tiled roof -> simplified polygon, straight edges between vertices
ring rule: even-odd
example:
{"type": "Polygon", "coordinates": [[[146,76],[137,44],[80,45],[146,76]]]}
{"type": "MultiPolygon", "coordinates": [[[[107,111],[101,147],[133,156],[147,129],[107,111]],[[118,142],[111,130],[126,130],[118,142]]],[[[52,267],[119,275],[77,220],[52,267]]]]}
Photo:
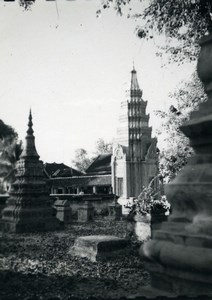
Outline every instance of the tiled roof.
{"type": "Polygon", "coordinates": [[[77,176],[66,178],[52,178],[51,177],[50,182],[52,186],[69,187],[77,187],[84,186],[82,187],[89,186],[106,186],[111,185],[111,175],[98,175],[96,176],[77,176]]]}
{"type": "Polygon", "coordinates": [[[45,163],[44,168],[45,168],[45,172],[49,175],[48,176],[52,178],[57,177],[65,177],[78,176],[82,175],[82,173],[62,163],[45,163]]]}
{"type": "Polygon", "coordinates": [[[65,170],[59,174],[59,177],[66,177],[79,176],[84,175],[79,171],[78,170],[71,168],[69,168],[65,170]]]}
{"type": "Polygon", "coordinates": [[[101,154],[95,159],[87,169],[86,172],[86,174],[111,174],[111,158],[112,154],[101,154]]]}

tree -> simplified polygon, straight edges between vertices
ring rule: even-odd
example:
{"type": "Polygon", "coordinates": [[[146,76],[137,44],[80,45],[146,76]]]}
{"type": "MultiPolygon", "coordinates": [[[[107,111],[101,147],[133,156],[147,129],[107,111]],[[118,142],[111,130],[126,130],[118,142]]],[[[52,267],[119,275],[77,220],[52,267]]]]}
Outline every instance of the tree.
{"type": "Polygon", "coordinates": [[[19,2],[20,6],[24,8],[24,10],[29,10],[34,2],[36,1],[34,0],[19,0],[19,2]]]}
{"type": "Polygon", "coordinates": [[[6,185],[10,185],[13,181],[15,177],[15,167],[16,163],[19,158],[22,151],[22,142],[18,141],[18,135],[15,131],[11,126],[7,125],[1,120],[0,121],[0,181],[1,185],[0,190],[1,193],[5,192],[4,183],[6,183],[6,185]]]}
{"type": "Polygon", "coordinates": [[[110,142],[106,142],[101,138],[99,138],[96,142],[96,148],[95,153],[96,155],[110,153],[108,154],[112,153],[112,143],[110,142]]]}
{"type": "Polygon", "coordinates": [[[80,148],[75,151],[75,157],[73,161],[72,159],[72,162],[77,169],[82,172],[85,172],[89,165],[90,165],[92,161],[91,157],[90,159],[86,150],[82,148],[80,148]]]}
{"type": "MultiPolygon", "coordinates": [[[[134,13],[132,9],[132,0],[102,0],[102,8],[106,9],[113,6],[119,15],[123,15],[124,8],[128,8],[127,16],[141,20],[141,25],[137,27],[137,33],[140,38],[150,39],[154,37],[154,34],[164,34],[167,38],[167,45],[161,48],[158,55],[161,55],[164,51],[177,61],[181,61],[186,58],[190,60],[196,60],[197,54],[199,49],[197,43],[200,37],[212,31],[212,21],[211,17],[212,13],[212,0],[140,0],[141,4],[140,11],[134,13]]],[[[33,0],[19,0],[20,5],[26,10],[28,10],[34,2],[33,0]]],[[[101,8],[96,12],[98,17],[101,13],[101,8]]]]}
{"type": "Polygon", "coordinates": [[[77,149],[75,152],[75,157],[73,161],[72,159],[72,162],[76,168],[80,171],[85,172],[86,170],[89,166],[94,160],[98,155],[108,153],[112,153],[112,143],[105,142],[102,138],[99,138],[95,143],[96,145],[94,153],[94,157],[90,157],[85,149],[81,148],[77,149]]]}
{"type": "Polygon", "coordinates": [[[165,145],[164,149],[160,152],[160,172],[163,178],[167,181],[169,181],[175,177],[176,175],[187,162],[189,156],[191,156],[193,150],[189,145],[189,141],[187,137],[181,132],[180,127],[184,122],[188,120],[191,112],[198,107],[201,102],[206,101],[206,96],[204,93],[202,85],[198,78],[196,73],[192,75],[192,76],[190,81],[183,83],[181,87],[177,89],[174,93],[170,94],[171,102],[175,101],[177,105],[171,105],[168,112],[158,111],[156,112],[159,117],[163,120],[161,128],[159,129],[157,133],[164,136],[164,141],[165,145]]]}
{"type": "MultiPolygon", "coordinates": [[[[142,20],[143,24],[137,27],[137,33],[140,38],[148,39],[153,37],[155,33],[160,35],[163,34],[167,37],[167,43],[166,48],[162,47],[161,50],[165,50],[166,53],[170,53],[176,61],[184,60],[186,58],[190,60],[196,60],[198,51],[198,41],[200,37],[212,31],[212,21],[211,17],[212,13],[212,0],[144,0],[140,0],[141,4],[141,12],[132,14],[130,4],[132,0],[102,0],[102,7],[105,9],[111,6],[115,8],[118,14],[122,15],[124,7],[128,6],[129,12],[127,13],[128,17],[133,17],[142,20]]],[[[102,12],[99,10],[98,14],[102,12]]],[[[161,52],[157,53],[161,55],[161,52]]]]}

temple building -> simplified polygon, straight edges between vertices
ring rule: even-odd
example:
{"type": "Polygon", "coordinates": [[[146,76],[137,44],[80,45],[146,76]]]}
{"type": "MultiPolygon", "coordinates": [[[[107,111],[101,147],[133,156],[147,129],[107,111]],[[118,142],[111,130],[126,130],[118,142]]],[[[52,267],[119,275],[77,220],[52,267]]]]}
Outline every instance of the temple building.
{"type": "MultiPolygon", "coordinates": [[[[158,174],[158,160],[157,139],[151,137],[152,129],[149,125],[149,115],[146,114],[146,110],[147,102],[142,99],[142,91],[140,88],[138,83],[136,70],[134,68],[131,72],[131,83],[129,97],[121,103],[121,112],[119,120],[119,126],[117,132],[117,142],[115,146],[114,144],[111,166],[112,166],[112,185],[114,194],[115,194],[121,198],[126,199],[133,197],[137,198],[144,187],[148,186],[149,182],[158,174]]],[[[157,184],[157,179],[154,183],[157,184]]]]}
{"type": "Polygon", "coordinates": [[[85,174],[78,171],[72,168],[66,166],[65,170],[63,164],[45,164],[45,171],[48,175],[49,180],[50,184],[50,190],[52,195],[59,194],[71,194],[75,195],[80,194],[105,195],[112,194],[111,175],[111,154],[101,154],[95,159],[87,169],[85,174]],[[50,170],[57,170],[50,174],[50,170]]]}
{"type": "Polygon", "coordinates": [[[117,132],[117,141],[114,146],[112,154],[104,154],[100,155],[93,161],[84,174],[72,168],[68,167],[63,164],[46,164],[45,169],[49,179],[51,192],[52,195],[60,194],[86,194],[99,195],[114,194],[124,199],[132,197],[138,197],[144,187],[148,185],[151,180],[157,175],[158,167],[157,138],[151,138],[152,129],[149,125],[149,117],[146,113],[147,102],[142,99],[142,91],[139,86],[135,69],[131,70],[131,81],[129,97],[121,103],[121,112],[119,120],[119,126],[117,132]]]}
{"type": "MultiPolygon", "coordinates": [[[[146,113],[147,102],[143,100],[141,90],[138,83],[136,69],[131,70],[131,82],[129,96],[121,104],[121,112],[120,116],[116,142],[113,146],[113,154],[100,154],[83,173],[62,163],[47,163],[44,165],[40,159],[35,147],[35,140],[32,127],[32,117],[30,111],[26,141],[26,145],[17,164],[16,171],[16,178],[9,191],[9,198],[6,206],[2,212],[2,225],[4,230],[19,232],[43,230],[57,227],[56,221],[52,213],[51,205],[57,197],[70,201],[72,209],[76,210],[83,201],[88,200],[96,207],[101,209],[108,205],[118,197],[119,204],[126,204],[130,198],[137,198],[144,188],[148,186],[158,174],[158,158],[157,139],[151,137],[152,129],[149,125],[149,117],[146,113]]],[[[152,183],[157,190],[157,179],[152,183]]]]}

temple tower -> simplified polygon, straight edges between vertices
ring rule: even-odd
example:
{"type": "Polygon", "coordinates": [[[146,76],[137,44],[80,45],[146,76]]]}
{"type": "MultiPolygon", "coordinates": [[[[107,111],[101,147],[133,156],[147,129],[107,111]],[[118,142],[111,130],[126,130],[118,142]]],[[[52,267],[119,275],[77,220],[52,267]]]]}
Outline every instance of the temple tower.
{"type": "Polygon", "coordinates": [[[29,116],[28,128],[26,138],[26,145],[16,166],[16,178],[11,187],[9,199],[7,201],[7,206],[2,212],[2,217],[1,226],[3,231],[18,232],[33,232],[57,229],[59,224],[55,216],[53,216],[53,209],[50,205],[50,201],[49,194],[43,171],[43,162],[39,158],[35,145],[35,138],[33,134],[33,128],[31,110],[29,116]]]}
{"type": "Polygon", "coordinates": [[[146,114],[146,110],[147,102],[142,99],[142,91],[139,86],[137,78],[137,73],[134,67],[131,73],[131,82],[130,91],[127,99],[121,103],[121,112],[119,120],[119,126],[117,132],[117,142],[114,146],[112,160],[112,178],[113,192],[122,198],[138,197],[144,187],[148,185],[151,180],[157,175],[158,168],[157,166],[158,162],[157,147],[157,139],[151,137],[152,129],[149,125],[149,115],[146,114]]]}

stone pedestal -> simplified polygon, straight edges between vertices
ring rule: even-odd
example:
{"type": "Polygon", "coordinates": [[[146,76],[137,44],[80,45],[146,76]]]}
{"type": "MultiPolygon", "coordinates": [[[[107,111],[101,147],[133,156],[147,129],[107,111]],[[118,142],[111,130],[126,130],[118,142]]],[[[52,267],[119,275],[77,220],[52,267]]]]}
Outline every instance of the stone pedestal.
{"type": "Polygon", "coordinates": [[[2,216],[2,210],[5,208],[7,199],[9,198],[9,195],[5,194],[1,195],[0,196],[0,220],[2,216]]]}
{"type": "Polygon", "coordinates": [[[155,230],[160,229],[162,222],[164,222],[168,220],[168,215],[166,215],[167,210],[163,209],[158,209],[156,210],[151,210],[151,237],[153,238],[155,230]]]}
{"type": "Polygon", "coordinates": [[[94,208],[91,203],[88,202],[90,201],[85,201],[85,203],[79,208],[78,209],[78,222],[80,222],[84,223],[89,221],[93,221],[94,217],[94,208]]]}
{"type": "Polygon", "coordinates": [[[62,200],[58,198],[54,203],[54,207],[56,210],[56,218],[61,222],[65,224],[67,224],[71,223],[71,217],[72,211],[70,206],[70,202],[67,200],[62,200]]]}
{"type": "Polygon", "coordinates": [[[83,257],[85,257],[94,262],[98,261],[99,260],[105,260],[113,258],[116,258],[118,254],[119,255],[126,253],[126,248],[129,244],[129,241],[127,239],[115,237],[116,236],[105,236],[98,235],[94,236],[88,236],[80,237],[75,240],[74,246],[70,248],[69,254],[76,256],[83,257]]]}
{"type": "Polygon", "coordinates": [[[20,159],[17,163],[16,170],[16,177],[15,181],[12,185],[9,194],[9,198],[6,203],[6,207],[2,210],[1,230],[6,231],[19,233],[24,232],[33,232],[59,229],[59,223],[54,215],[54,211],[50,204],[50,200],[48,188],[43,170],[44,169],[43,162],[40,160],[36,150],[32,126],[32,117],[30,111],[26,140],[26,144],[20,159]]]}
{"type": "Polygon", "coordinates": [[[122,206],[115,201],[114,202],[108,205],[109,216],[107,218],[114,220],[120,220],[122,216],[122,206]]]}
{"type": "Polygon", "coordinates": [[[162,223],[160,229],[154,231],[153,239],[145,244],[141,250],[141,255],[146,258],[146,265],[152,276],[152,287],[171,292],[178,295],[212,295],[212,36],[208,36],[200,42],[202,47],[198,65],[198,74],[204,85],[208,98],[207,102],[201,104],[199,110],[192,113],[189,121],[181,127],[182,131],[189,137],[191,146],[194,148],[195,154],[189,161],[185,168],[179,173],[175,180],[165,187],[165,192],[172,207],[172,213],[169,217],[167,222],[162,223]]]}
{"type": "Polygon", "coordinates": [[[135,215],[134,220],[135,220],[134,225],[134,232],[136,237],[138,241],[143,242],[149,239],[151,234],[150,226],[151,222],[151,218],[150,214],[145,214],[147,215],[135,215]]]}

